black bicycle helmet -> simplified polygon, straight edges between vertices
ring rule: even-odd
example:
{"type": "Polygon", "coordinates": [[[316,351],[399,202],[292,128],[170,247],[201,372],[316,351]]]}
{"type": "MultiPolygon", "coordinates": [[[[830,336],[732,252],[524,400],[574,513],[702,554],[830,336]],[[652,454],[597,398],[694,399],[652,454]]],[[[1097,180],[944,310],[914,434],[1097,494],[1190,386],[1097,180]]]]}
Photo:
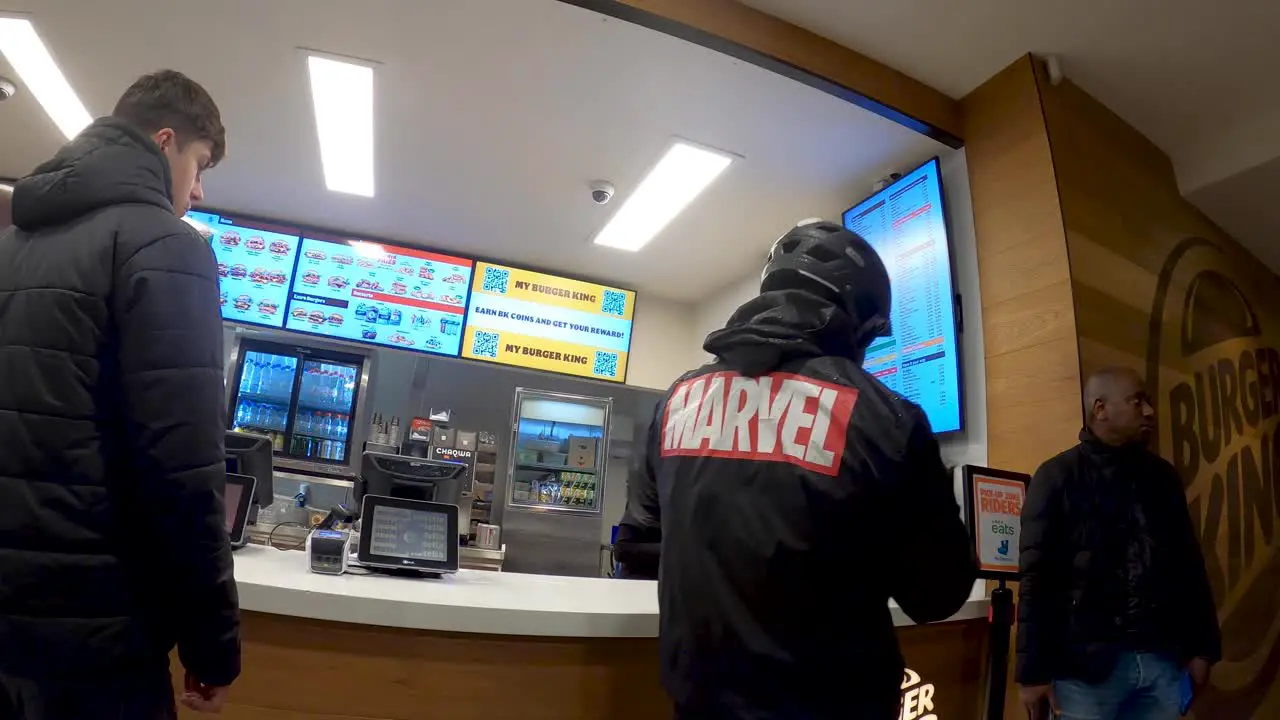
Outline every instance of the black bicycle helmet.
{"type": "Polygon", "coordinates": [[[852,315],[859,327],[858,336],[860,341],[868,344],[872,338],[890,335],[891,287],[888,273],[878,254],[863,237],[834,223],[820,220],[803,221],[777,240],[770,251],[761,279],[761,291],[793,289],[812,289],[816,285],[829,292],[845,311],[852,315]]]}

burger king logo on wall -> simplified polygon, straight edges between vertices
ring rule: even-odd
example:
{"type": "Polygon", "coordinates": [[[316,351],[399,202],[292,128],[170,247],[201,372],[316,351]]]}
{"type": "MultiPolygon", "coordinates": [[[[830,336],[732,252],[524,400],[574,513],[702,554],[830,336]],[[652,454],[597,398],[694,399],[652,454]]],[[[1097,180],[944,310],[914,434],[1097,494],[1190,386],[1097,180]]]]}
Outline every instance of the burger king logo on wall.
{"type": "Polygon", "coordinates": [[[1199,536],[1223,633],[1223,661],[1214,670],[1212,686],[1196,701],[1195,712],[1201,718],[1256,718],[1280,671],[1280,540],[1276,528],[1280,509],[1280,366],[1280,313],[1269,310],[1280,294],[1276,280],[1265,290],[1239,279],[1240,260],[1234,263],[1215,243],[1203,238],[1187,238],[1172,249],[1159,273],[1149,324],[1146,369],[1159,414],[1160,429],[1155,448],[1173,463],[1182,478],[1191,516],[1199,536]]]}

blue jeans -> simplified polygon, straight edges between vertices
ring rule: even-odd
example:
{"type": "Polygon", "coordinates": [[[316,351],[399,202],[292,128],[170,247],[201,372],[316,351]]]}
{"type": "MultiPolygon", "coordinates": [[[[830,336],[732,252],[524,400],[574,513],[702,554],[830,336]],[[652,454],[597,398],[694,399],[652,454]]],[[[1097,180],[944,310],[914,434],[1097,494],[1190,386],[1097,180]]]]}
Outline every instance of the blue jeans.
{"type": "Polygon", "coordinates": [[[1060,717],[1069,720],[1175,720],[1180,717],[1180,683],[1183,670],[1173,659],[1161,654],[1137,653],[1122,653],[1111,676],[1096,685],[1077,680],[1060,680],[1052,683],[1060,717]]]}

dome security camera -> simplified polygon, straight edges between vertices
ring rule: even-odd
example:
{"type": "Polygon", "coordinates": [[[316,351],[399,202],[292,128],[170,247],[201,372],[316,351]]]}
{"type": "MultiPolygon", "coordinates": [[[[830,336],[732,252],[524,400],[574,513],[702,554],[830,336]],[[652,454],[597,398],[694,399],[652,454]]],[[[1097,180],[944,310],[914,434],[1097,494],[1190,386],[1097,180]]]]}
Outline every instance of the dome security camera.
{"type": "Polygon", "coordinates": [[[0,77],[0,102],[6,101],[16,95],[17,91],[16,85],[11,81],[4,77],[0,77]]]}
{"type": "Polygon", "coordinates": [[[607,181],[596,181],[591,183],[590,188],[592,200],[597,204],[603,205],[608,203],[615,193],[615,188],[613,184],[607,181]]]}

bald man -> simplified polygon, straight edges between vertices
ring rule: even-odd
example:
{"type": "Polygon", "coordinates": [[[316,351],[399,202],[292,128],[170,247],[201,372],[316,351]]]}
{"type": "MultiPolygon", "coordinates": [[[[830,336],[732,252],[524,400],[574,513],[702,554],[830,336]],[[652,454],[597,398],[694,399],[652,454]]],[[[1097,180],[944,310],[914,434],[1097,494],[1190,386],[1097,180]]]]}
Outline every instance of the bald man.
{"type": "Polygon", "coordinates": [[[1156,430],[1156,416],[1139,374],[1126,368],[1105,368],[1088,377],[1083,393],[1085,425],[1078,445],[1045,462],[1034,475],[1022,512],[1016,678],[1031,720],[1047,720],[1052,710],[1067,718],[1102,720],[1171,720],[1181,715],[1184,690],[1204,687],[1212,664],[1222,657],[1219,626],[1200,547],[1190,518],[1180,480],[1172,465],[1149,450],[1146,442],[1156,430]]]}

